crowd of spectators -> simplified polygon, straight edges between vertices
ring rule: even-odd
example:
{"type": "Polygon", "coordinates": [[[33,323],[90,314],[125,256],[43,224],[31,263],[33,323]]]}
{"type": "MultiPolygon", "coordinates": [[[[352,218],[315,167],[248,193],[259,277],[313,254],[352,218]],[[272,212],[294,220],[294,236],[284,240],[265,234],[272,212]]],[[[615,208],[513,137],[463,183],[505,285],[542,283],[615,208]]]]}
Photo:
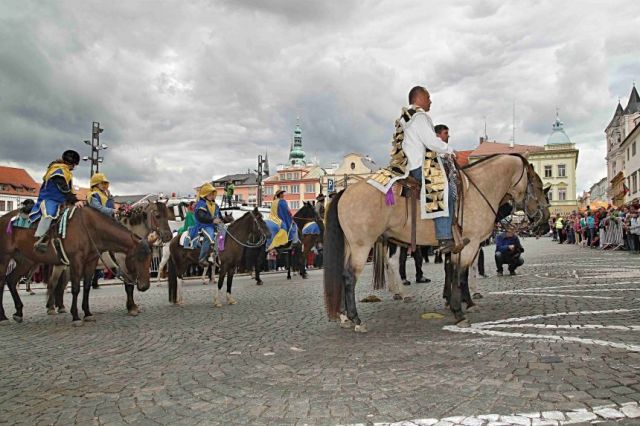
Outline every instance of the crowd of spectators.
{"type": "Polygon", "coordinates": [[[574,244],[594,249],[613,250],[626,250],[640,254],[640,204],[631,204],[626,206],[618,207],[611,206],[594,209],[588,209],[583,212],[574,211],[572,214],[555,216],[550,219],[550,226],[553,240],[561,244],[574,244]]]}

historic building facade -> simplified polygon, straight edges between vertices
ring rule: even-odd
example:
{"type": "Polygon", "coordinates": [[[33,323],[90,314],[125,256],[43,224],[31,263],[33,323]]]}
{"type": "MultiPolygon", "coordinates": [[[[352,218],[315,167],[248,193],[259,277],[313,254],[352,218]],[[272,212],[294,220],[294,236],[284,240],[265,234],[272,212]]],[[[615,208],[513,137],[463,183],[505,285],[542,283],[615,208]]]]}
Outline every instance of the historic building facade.
{"type": "Polygon", "coordinates": [[[637,138],[637,127],[640,123],[640,98],[634,83],[625,109],[619,101],[613,117],[605,130],[607,149],[607,180],[608,184],[607,193],[608,197],[614,205],[620,205],[625,203],[630,195],[633,199],[633,194],[629,194],[630,187],[628,185],[632,183],[632,179],[626,179],[634,175],[638,178],[638,162],[637,154],[633,155],[633,144],[637,138]],[[627,149],[630,154],[627,156],[627,149]]]}
{"type": "Polygon", "coordinates": [[[362,180],[366,180],[375,172],[380,168],[375,163],[370,157],[355,153],[349,153],[344,156],[340,164],[335,164],[335,167],[328,168],[324,177],[322,187],[325,195],[334,192],[338,192],[350,185],[362,180]]]}
{"type": "Polygon", "coordinates": [[[26,170],[19,168],[0,166],[0,216],[19,207],[20,204],[26,199],[31,199],[36,201],[38,194],[39,186],[26,170]]]}
{"type": "Polygon", "coordinates": [[[576,171],[579,151],[564,131],[564,125],[556,114],[556,119],[552,126],[552,132],[542,150],[537,150],[529,154],[528,159],[546,186],[550,187],[548,194],[551,203],[550,210],[551,214],[565,214],[570,213],[578,209],[576,178],[576,171]]]}

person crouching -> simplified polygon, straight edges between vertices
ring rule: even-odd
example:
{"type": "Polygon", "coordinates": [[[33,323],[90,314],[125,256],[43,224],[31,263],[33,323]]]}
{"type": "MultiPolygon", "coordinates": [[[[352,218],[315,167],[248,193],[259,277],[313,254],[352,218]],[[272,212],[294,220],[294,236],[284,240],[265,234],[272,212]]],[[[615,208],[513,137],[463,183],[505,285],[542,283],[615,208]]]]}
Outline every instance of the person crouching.
{"type": "Polygon", "coordinates": [[[510,275],[516,275],[515,270],[525,262],[521,255],[524,251],[519,239],[515,234],[513,227],[509,226],[505,231],[497,236],[496,241],[496,246],[495,259],[498,276],[503,276],[503,265],[507,264],[510,275]]]}

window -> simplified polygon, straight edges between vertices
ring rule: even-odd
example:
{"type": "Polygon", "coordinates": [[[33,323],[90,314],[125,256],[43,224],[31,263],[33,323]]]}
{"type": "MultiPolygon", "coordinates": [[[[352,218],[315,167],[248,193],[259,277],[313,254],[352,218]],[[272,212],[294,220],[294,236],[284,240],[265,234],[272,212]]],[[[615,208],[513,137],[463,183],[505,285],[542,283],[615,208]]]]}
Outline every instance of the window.
{"type": "Polygon", "coordinates": [[[292,180],[293,176],[292,173],[287,173],[286,175],[286,179],[288,180],[292,180]]]}
{"type": "Polygon", "coordinates": [[[632,156],[635,156],[636,154],[636,144],[635,140],[632,144],[632,156]]]}
{"type": "Polygon", "coordinates": [[[0,211],[5,211],[5,201],[0,201],[0,211]]]}
{"type": "Polygon", "coordinates": [[[12,211],[14,209],[13,205],[13,201],[8,201],[6,202],[7,206],[7,211],[12,211]]]}
{"type": "Polygon", "coordinates": [[[558,170],[558,177],[566,177],[566,167],[564,164],[560,164],[557,166],[558,170]]]}
{"type": "Polygon", "coordinates": [[[553,199],[553,189],[552,189],[547,193],[547,197],[549,201],[552,201],[553,199]]]}
{"type": "Polygon", "coordinates": [[[351,170],[355,170],[356,166],[357,165],[353,162],[351,162],[350,165],[351,170]]]}
{"type": "Polygon", "coordinates": [[[616,161],[614,160],[612,164],[612,170],[613,174],[615,174],[616,168],[616,161]]]}
{"type": "Polygon", "coordinates": [[[544,168],[544,176],[545,178],[549,178],[552,177],[552,166],[550,165],[545,165],[544,168]]]}
{"type": "Polygon", "coordinates": [[[289,190],[288,186],[286,185],[281,185],[280,188],[280,190],[282,190],[286,192],[290,191],[289,190]]]}
{"type": "Polygon", "coordinates": [[[274,187],[272,186],[268,186],[264,188],[264,195],[273,195],[274,193],[274,187]]]}
{"type": "Polygon", "coordinates": [[[313,184],[305,184],[305,193],[315,193],[315,185],[313,184]]]}
{"type": "Polygon", "coordinates": [[[565,201],[566,199],[566,189],[558,189],[558,200],[561,201],[565,201]]]}
{"type": "Polygon", "coordinates": [[[299,185],[291,185],[291,188],[290,193],[294,194],[298,194],[300,192],[299,189],[299,185]]]}
{"type": "Polygon", "coordinates": [[[299,209],[299,201],[290,201],[289,204],[290,208],[295,210],[299,209]]]}
{"type": "Polygon", "coordinates": [[[638,188],[638,176],[639,172],[637,170],[631,177],[631,192],[635,194],[637,192],[638,188]]]}

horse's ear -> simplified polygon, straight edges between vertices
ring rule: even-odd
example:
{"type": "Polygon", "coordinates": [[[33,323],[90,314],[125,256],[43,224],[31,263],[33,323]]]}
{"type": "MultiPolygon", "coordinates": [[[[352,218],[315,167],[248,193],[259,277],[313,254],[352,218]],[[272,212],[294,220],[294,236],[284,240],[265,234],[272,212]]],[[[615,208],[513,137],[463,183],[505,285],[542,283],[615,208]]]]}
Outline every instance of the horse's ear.
{"type": "Polygon", "coordinates": [[[551,188],[551,185],[548,186],[543,189],[545,195],[546,197],[551,188]]]}

